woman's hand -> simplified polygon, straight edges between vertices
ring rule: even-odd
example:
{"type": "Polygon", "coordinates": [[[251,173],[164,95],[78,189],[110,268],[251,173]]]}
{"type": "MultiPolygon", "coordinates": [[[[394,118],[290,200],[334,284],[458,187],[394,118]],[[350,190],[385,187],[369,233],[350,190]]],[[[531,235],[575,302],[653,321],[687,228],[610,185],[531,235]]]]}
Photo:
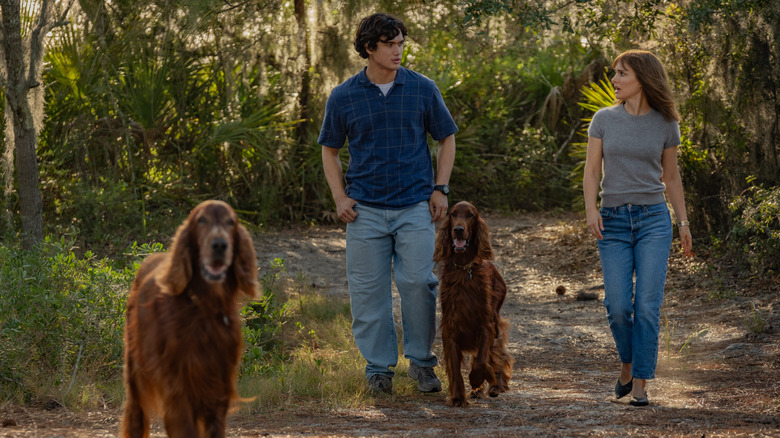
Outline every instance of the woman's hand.
{"type": "Polygon", "coordinates": [[[603,236],[601,232],[604,229],[602,219],[600,212],[596,209],[586,211],[587,224],[589,231],[598,239],[603,239],[603,236]]]}
{"type": "Polygon", "coordinates": [[[682,247],[685,256],[693,256],[692,249],[692,237],[689,225],[679,226],[678,229],[682,247]]]}

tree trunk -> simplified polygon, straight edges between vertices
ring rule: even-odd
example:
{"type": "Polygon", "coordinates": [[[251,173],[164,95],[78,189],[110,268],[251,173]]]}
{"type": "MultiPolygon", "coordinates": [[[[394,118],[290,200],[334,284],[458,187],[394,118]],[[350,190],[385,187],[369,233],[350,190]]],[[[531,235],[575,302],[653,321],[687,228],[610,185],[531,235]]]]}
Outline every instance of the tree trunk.
{"type": "Polygon", "coordinates": [[[0,5],[2,12],[2,22],[3,52],[6,70],[6,109],[12,117],[14,139],[7,139],[7,147],[14,146],[16,151],[17,183],[22,221],[23,246],[28,249],[43,239],[42,201],[38,173],[36,150],[37,133],[29,99],[31,88],[40,85],[36,83],[31,85],[27,76],[29,59],[25,59],[25,53],[21,34],[20,5],[19,0],[1,0],[0,5]]]}
{"type": "Polygon", "coordinates": [[[311,77],[310,73],[311,65],[311,53],[309,41],[309,29],[306,20],[306,9],[304,0],[294,0],[294,11],[296,15],[298,43],[300,48],[303,52],[304,61],[301,71],[301,83],[298,96],[299,116],[302,121],[297,127],[297,140],[299,145],[303,146],[307,145],[311,120],[310,108],[311,92],[311,77]]]}

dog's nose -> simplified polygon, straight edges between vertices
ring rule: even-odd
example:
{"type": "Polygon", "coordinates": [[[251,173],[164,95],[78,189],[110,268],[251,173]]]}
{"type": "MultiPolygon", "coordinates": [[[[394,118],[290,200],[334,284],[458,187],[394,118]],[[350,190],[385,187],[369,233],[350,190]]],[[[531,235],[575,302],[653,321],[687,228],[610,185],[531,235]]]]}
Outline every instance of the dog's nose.
{"type": "Polygon", "coordinates": [[[218,255],[223,255],[225,252],[227,248],[228,244],[225,238],[217,238],[212,240],[211,244],[211,248],[214,253],[218,255]]]}
{"type": "Polygon", "coordinates": [[[456,226],[453,228],[453,232],[458,236],[462,235],[464,231],[464,227],[462,226],[456,226]]]}

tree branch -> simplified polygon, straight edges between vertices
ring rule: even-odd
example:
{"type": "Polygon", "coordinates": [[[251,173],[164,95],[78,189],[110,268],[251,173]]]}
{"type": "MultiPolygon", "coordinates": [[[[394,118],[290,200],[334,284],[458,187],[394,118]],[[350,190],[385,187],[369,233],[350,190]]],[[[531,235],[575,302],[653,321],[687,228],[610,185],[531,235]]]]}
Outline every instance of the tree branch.
{"type": "Polygon", "coordinates": [[[58,19],[50,20],[50,16],[55,13],[50,11],[52,0],[43,0],[37,27],[31,34],[30,45],[30,56],[29,69],[27,81],[27,86],[29,89],[34,88],[40,85],[38,78],[39,73],[38,68],[43,55],[43,43],[44,39],[49,32],[56,27],[68,24],[66,17],[75,0],[70,0],[58,19]]]}
{"type": "Polygon", "coordinates": [[[247,0],[240,2],[234,4],[227,0],[223,0],[223,3],[227,5],[228,7],[229,8],[217,10],[216,13],[219,14],[225,13],[238,8],[245,6],[245,5],[254,3],[254,1],[252,0],[247,0]]]}
{"type": "Polygon", "coordinates": [[[68,13],[70,9],[73,5],[75,1],[76,0],[70,0],[70,2],[64,10],[63,10],[61,15],[54,27],[56,27],[67,24],[70,22],[66,19],[68,13]]]}

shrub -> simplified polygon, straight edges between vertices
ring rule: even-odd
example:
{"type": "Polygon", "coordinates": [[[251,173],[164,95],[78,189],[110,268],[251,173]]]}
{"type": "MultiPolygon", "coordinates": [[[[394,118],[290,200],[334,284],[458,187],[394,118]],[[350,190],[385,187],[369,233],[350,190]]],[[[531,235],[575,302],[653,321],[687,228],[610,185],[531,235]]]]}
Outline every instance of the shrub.
{"type": "MultiPolygon", "coordinates": [[[[3,353],[0,357],[0,398],[28,402],[40,397],[52,397],[66,403],[72,397],[85,401],[81,388],[89,391],[121,381],[123,344],[122,335],[126,297],[137,267],[137,262],[116,262],[105,259],[97,259],[89,250],[81,257],[76,255],[72,235],[55,240],[49,237],[33,251],[26,251],[0,245],[0,349],[3,353]]],[[[161,250],[161,245],[139,247],[134,244],[131,248],[131,257],[136,258],[140,253],[161,250]]]]}
{"type": "MultiPolygon", "coordinates": [[[[57,240],[47,237],[43,243],[31,251],[0,245],[0,385],[0,400],[23,404],[52,399],[71,408],[90,407],[105,403],[116,406],[122,403],[123,331],[127,296],[142,256],[163,250],[163,244],[133,245],[115,260],[99,259],[89,250],[79,257],[74,243],[77,239],[75,232],[57,240]]],[[[262,279],[262,297],[243,307],[245,350],[241,371],[243,392],[263,394],[262,404],[275,404],[290,394],[350,400],[348,392],[360,388],[362,363],[351,338],[349,305],[346,300],[318,294],[304,287],[304,278],[281,278],[286,271],[283,259],[275,259],[262,279]],[[346,386],[332,382],[352,382],[346,386]]]]}
{"type": "Polygon", "coordinates": [[[757,273],[775,273],[780,272],[780,219],[780,187],[773,187],[768,189],[758,185],[753,185],[732,200],[729,206],[734,223],[728,242],[728,246],[747,257],[737,257],[737,259],[745,259],[753,271],[757,273]]]}

